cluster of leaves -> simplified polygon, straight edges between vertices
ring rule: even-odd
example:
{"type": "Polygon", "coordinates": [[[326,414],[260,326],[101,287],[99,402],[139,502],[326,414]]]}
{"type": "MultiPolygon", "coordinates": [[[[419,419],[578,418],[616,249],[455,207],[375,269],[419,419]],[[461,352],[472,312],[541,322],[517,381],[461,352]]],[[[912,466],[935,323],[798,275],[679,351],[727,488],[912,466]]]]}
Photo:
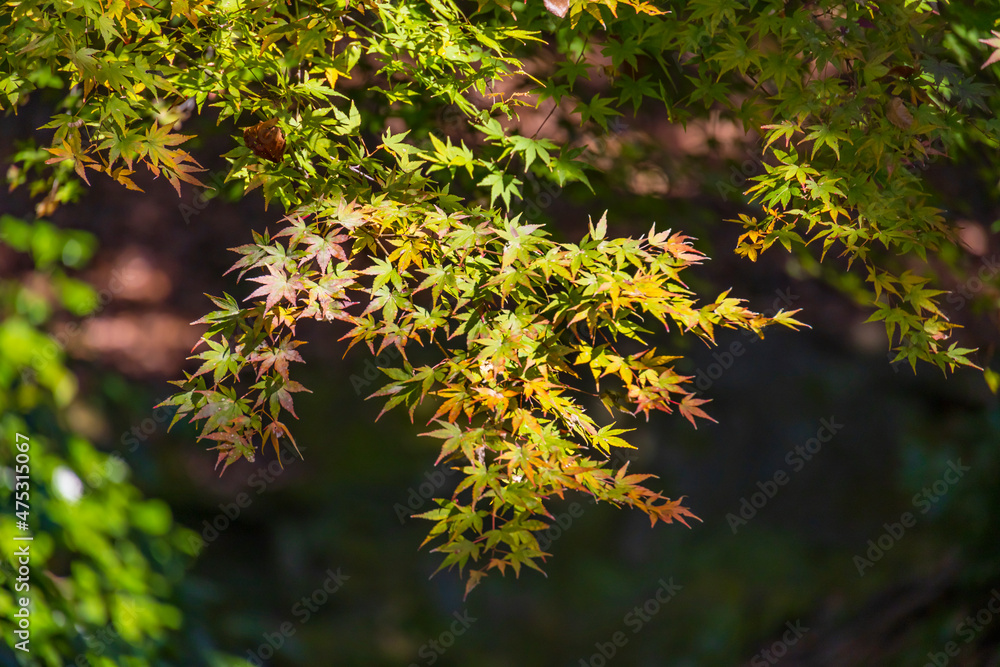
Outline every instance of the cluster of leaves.
{"type": "Polygon", "coordinates": [[[15,109],[34,90],[67,88],[46,153],[25,146],[17,176],[40,192],[60,192],[69,177],[97,170],[131,188],[137,164],[167,179],[199,185],[197,161],[178,146],[187,139],[172,128],[194,110],[249,128],[264,120],[286,143],[270,160],[235,139],[229,177],[281,204],[285,216],[277,232],[256,234],[234,267],[259,284],[248,307],[229,294],[215,300],[197,369],[169,402],[202,426],[225,467],[292,433],[284,419],[302,385],[290,378],[289,363],[302,361],[295,325],[302,318],[346,321],[351,345],[399,349],[405,361],[378,395],[413,412],[428,395],[437,399],[435,437],[444,440],[439,463],[460,465],[466,476],[455,495],[429,514],[447,564],[477,563],[471,586],[489,569],[532,565],[542,556],[531,533],[545,527],[545,499],[571,489],[639,509],[656,521],[691,516],[680,504],[642,486],[645,478],[601,461],[610,447],[628,445],[613,424],[601,428],[573,396],[588,391],[586,366],[599,396],[631,413],[676,410],[692,421],[706,415],[672,362],[649,345],[653,322],[712,341],[715,326],[760,330],[774,322],[796,327],[788,313],[762,318],[725,294],[699,309],[678,273],[702,258],[683,235],[652,231],[643,239],[608,239],[603,218],[578,245],[558,243],[517,215],[526,174],[559,184],[588,183],[582,147],[523,132],[518,112],[546,103],[569,132],[604,131],[621,109],[657,106],[682,123],[720,112],[763,135],[766,170],[749,192],[761,207],[738,221],[747,228],[737,251],[753,259],[777,241],[787,249],[818,244],[864,266],[874,319],[884,319],[899,358],[924,359],[945,368],[973,363],[949,338],[954,328],[938,307],[939,289],[894,255],[923,257],[955,239],[916,167],[931,156],[977,142],[996,147],[997,120],[987,113],[999,90],[967,56],[986,32],[953,32],[945,18],[925,0],[787,2],[783,0],[698,0],[653,4],[631,0],[520,3],[484,0],[464,8],[452,0],[265,2],[261,0],[84,3],[70,6],[36,0],[8,3],[0,45],[0,99],[15,109]],[[426,113],[450,108],[466,121],[456,132],[436,128],[426,113]]]}
{"type": "Polygon", "coordinates": [[[972,364],[968,356],[971,351],[950,340],[955,327],[940,309],[941,290],[928,285],[930,278],[912,270],[912,263],[895,259],[926,256],[956,242],[956,230],[933,203],[933,195],[923,178],[927,163],[973,141],[996,147],[1000,121],[992,114],[997,93],[995,81],[977,80],[976,63],[956,64],[946,45],[950,25],[934,3],[911,2],[865,3],[802,3],[794,11],[782,9],[786,3],[760,2],[739,10],[710,0],[692,3],[692,18],[709,18],[711,39],[689,62],[700,64],[699,96],[727,104],[738,121],[762,134],[765,171],[747,192],[761,207],[761,213],[740,215],[738,221],[745,229],[736,252],[753,259],[777,242],[787,249],[814,244],[821,247],[820,258],[837,248],[849,268],[858,261],[871,288],[866,300],[876,308],[870,320],[884,320],[897,360],[927,360],[943,369],[972,364]],[[712,93],[720,89],[703,72],[714,64],[713,75],[733,74],[734,85],[725,87],[725,102],[712,93]],[[748,96],[733,98],[733,87],[742,87],[748,96]],[[712,20],[725,26],[712,29],[712,20]]]}
{"type": "Polygon", "coordinates": [[[543,556],[533,532],[547,528],[544,500],[571,490],[592,494],[596,499],[642,509],[654,523],[692,516],[686,507],[640,485],[648,476],[612,469],[607,459],[612,447],[630,447],[613,423],[600,428],[576,397],[589,392],[571,382],[588,377],[637,413],[678,411],[694,424],[705,402],[685,385],[691,379],[675,371],[672,358],[649,347],[650,323],[713,340],[716,327],[745,328],[759,334],[769,324],[799,325],[787,312],[768,318],[752,312],[726,294],[698,309],[679,272],[703,259],[683,235],[652,231],[641,239],[607,239],[604,217],[578,245],[553,243],[538,225],[525,225],[496,213],[447,213],[434,201],[405,205],[384,199],[378,205],[338,202],[293,212],[281,232],[236,249],[243,256],[232,269],[260,272],[253,308],[243,308],[229,295],[215,301],[220,309],[206,318],[208,350],[196,356],[204,362],[168,403],[179,406],[175,420],[186,414],[205,421],[203,436],[218,441],[219,464],[253,457],[256,437],[268,438],[277,451],[279,437],[291,435],[279,416],[293,412],[293,394],[305,388],[289,377],[289,363],[302,361],[293,332],[299,319],[342,320],[353,326],[345,337],[379,352],[393,345],[404,360],[402,367],[383,369],[392,381],[374,395],[387,398],[383,412],[401,405],[413,413],[429,395],[440,399],[431,420],[439,427],[426,435],[444,440],[437,463],[457,465],[465,475],[452,498],[423,517],[436,521],[430,536],[444,535],[445,565],[477,562],[484,551],[494,556],[468,580],[472,586],[489,569],[530,565],[543,556]],[[257,372],[247,394],[236,392],[238,376],[248,366],[257,372]],[[436,363],[420,365],[409,362],[415,350],[438,351],[436,363]],[[624,340],[640,347],[630,355],[618,350],[624,340]],[[360,302],[367,306],[356,315],[350,308],[360,302]]]}

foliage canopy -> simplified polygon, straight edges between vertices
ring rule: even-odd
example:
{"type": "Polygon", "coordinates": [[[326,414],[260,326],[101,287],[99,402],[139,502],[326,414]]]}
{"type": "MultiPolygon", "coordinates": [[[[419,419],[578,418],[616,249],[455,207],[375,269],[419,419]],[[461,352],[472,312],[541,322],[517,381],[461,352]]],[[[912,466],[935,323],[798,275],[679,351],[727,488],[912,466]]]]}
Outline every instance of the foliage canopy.
{"type": "Polygon", "coordinates": [[[997,78],[984,64],[996,62],[995,9],[911,0],[868,2],[749,0],[516,2],[265,0],[81,1],[23,0],[5,3],[0,34],[0,104],[15,110],[37,91],[57,90],[60,100],[45,150],[25,146],[11,180],[40,196],[39,217],[79,195],[79,183],[100,172],[133,189],[136,169],[202,188],[201,168],[176,126],[196,110],[233,129],[227,177],[282,207],[274,232],[255,232],[232,268],[257,285],[245,298],[214,296],[197,368],[169,401],[213,442],[224,468],[292,435],[293,396],[307,389],[291,377],[291,362],[304,362],[295,326],[304,319],[345,322],[347,345],[398,349],[403,360],[375,395],[411,414],[432,398],[430,437],[442,440],[438,464],[458,466],[464,475],[453,496],[425,515],[445,566],[469,567],[469,590],[491,569],[534,567],[545,557],[534,534],[548,524],[547,500],[571,490],[644,511],[654,524],[693,517],[682,504],[644,486],[648,477],[611,464],[610,449],[630,446],[614,423],[601,426],[585,407],[588,394],[629,413],[678,412],[692,422],[708,417],[673,355],[658,351],[651,338],[664,328],[713,342],[718,328],[742,328],[760,335],[768,325],[800,326],[792,312],[763,317],[727,291],[700,304],[681,274],[704,259],[675,220],[657,221],[642,238],[612,238],[603,215],[577,243],[563,242],[524,215],[528,181],[588,185],[594,157],[577,140],[561,145],[523,123],[524,111],[548,107],[574,139],[607,131],[614,117],[654,107],[682,125],[718,116],[762,137],[764,173],[752,179],[737,252],[753,260],[777,243],[790,252],[840,255],[868,284],[863,297],[886,329],[897,359],[924,360],[944,369],[973,364],[939,305],[943,293],[920,258],[957,243],[956,230],[936,203],[922,166],[939,156],[997,147],[997,78]],[[464,119],[457,129],[442,121],[448,115],[464,119]]]}

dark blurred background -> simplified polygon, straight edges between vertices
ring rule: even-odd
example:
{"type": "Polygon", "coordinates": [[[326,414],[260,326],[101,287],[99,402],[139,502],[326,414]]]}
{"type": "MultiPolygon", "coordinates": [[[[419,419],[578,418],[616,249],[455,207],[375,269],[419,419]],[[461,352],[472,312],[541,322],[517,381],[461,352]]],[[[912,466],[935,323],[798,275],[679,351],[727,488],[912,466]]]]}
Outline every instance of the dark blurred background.
{"type": "MultiPolygon", "coordinates": [[[[596,195],[579,185],[544,193],[527,186],[526,214],[568,239],[583,235],[588,217],[609,209],[610,234],[643,234],[652,223],[693,235],[712,261],[688,272],[692,287],[708,300],[727,287],[757,310],[798,308],[811,331],[773,331],[762,342],[723,332],[714,350],[685,337],[661,336],[667,353],[686,354],[717,424],[702,423],[697,430],[678,416],[634,420],[630,470],[658,475],[657,488],[685,502],[703,521],[651,529],[645,517],[571,497],[552,509],[561,522],[543,537],[551,553],[546,577],[529,570],[518,578],[492,575],[464,601],[464,582],[451,570],[433,574],[440,558],[420,546],[428,525],[405,515],[430,508],[429,491],[448,493],[450,478],[433,468],[436,441],[418,436],[431,413],[418,413],[415,425],[395,411],[374,422],[382,405],[364,399],[380,386],[371,369],[379,363],[363,348],[345,353],[340,323],[308,329],[296,377],[314,393],[297,396],[295,435],[305,459],[268,452],[217,475],[214,457],[184,422],[167,431],[167,412],[153,409],[192,362],[184,361],[201,330],[189,324],[212,308],[204,293],[244,296],[252,289],[222,274],[237,258],[225,249],[250,241],[252,230],[274,229],[282,212],[224,186],[208,201],[186,184],[181,199],[164,181],[138,179],[146,193],[128,193],[99,175],[80,204],[58,210],[54,223],[95,233],[100,250],[81,276],[102,290],[117,276],[123,286],[67,346],[82,389],[68,413],[70,426],[107,452],[120,451],[145,493],[169,502],[176,520],[201,534],[204,548],[178,592],[187,640],[210,642],[252,663],[282,667],[324,665],[635,666],[790,665],[1000,665],[1000,497],[1000,410],[980,371],[949,373],[890,361],[884,327],[854,305],[847,269],[832,259],[822,273],[811,256],[772,250],[755,264],[733,255],[738,227],[723,221],[741,210],[747,175],[760,172],[755,141],[723,123],[692,123],[685,131],[653,115],[626,118],[605,137],[551,137],[588,143],[605,176],[593,177],[596,195]]],[[[926,167],[968,248],[929,269],[970,297],[949,300],[946,314],[965,325],[961,344],[982,349],[978,362],[986,365],[997,336],[996,204],[970,165],[926,167]],[[982,267],[993,267],[983,285],[969,282],[982,267]]],[[[235,128],[195,117],[182,128],[212,179],[225,173],[225,163],[211,160],[233,147],[235,128]]],[[[45,110],[27,107],[2,127],[0,154],[45,122],[45,110]]],[[[28,216],[32,203],[18,191],[2,203],[3,212],[28,216]]]]}

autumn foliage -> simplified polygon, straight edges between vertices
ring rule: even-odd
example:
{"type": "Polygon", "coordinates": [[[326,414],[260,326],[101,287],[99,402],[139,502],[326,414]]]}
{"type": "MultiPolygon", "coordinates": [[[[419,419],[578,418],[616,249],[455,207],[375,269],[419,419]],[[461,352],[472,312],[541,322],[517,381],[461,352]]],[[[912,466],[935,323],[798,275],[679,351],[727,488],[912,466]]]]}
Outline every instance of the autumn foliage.
{"type": "Polygon", "coordinates": [[[664,330],[713,342],[719,328],[739,328],[761,335],[768,325],[801,326],[791,313],[758,315],[730,292],[698,300],[683,275],[705,258],[683,232],[683,220],[657,220],[642,238],[622,238],[602,215],[576,243],[557,241],[554,231],[525,218],[525,179],[588,186],[594,159],[577,139],[606,132],[613,117],[651,107],[680,124],[720,116],[762,136],[763,172],[748,183],[737,252],[753,260],[776,244],[815,261],[844,258],[843,271],[855,271],[873,320],[884,320],[897,359],[928,361],[944,369],[973,364],[941,309],[932,274],[907,261],[956,242],[919,168],[927,160],[978,141],[995,146],[997,90],[976,79],[997,56],[966,57],[981,41],[967,32],[961,58],[936,3],[908,0],[875,3],[708,0],[651,3],[628,0],[458,3],[448,0],[271,2],[262,0],[116,0],[63,7],[45,1],[8,4],[0,73],[0,101],[14,109],[35,91],[60,90],[65,95],[46,147],[21,151],[13,185],[31,184],[41,217],[75,196],[73,173],[85,182],[98,171],[131,189],[139,167],[161,175],[180,191],[182,182],[202,187],[199,162],[181,147],[190,137],[173,129],[191,113],[211,114],[233,132],[228,179],[280,206],[269,226],[235,251],[246,294],[217,296],[191,373],[178,383],[176,419],[196,421],[223,469],[284,438],[294,442],[295,395],[309,390],[294,379],[294,364],[307,360],[296,327],[302,319],[326,321],[343,333],[346,348],[397,349],[403,363],[383,369],[386,383],[372,396],[428,424],[426,435],[441,444],[436,464],[458,468],[464,476],[453,494],[424,515],[445,565],[468,569],[470,590],[488,571],[537,567],[545,557],[535,536],[552,518],[546,503],[571,491],[642,511],[655,523],[695,518],[686,506],[651,488],[649,477],[611,463],[610,450],[630,447],[624,428],[592,413],[595,405],[630,414],[677,413],[693,424],[710,417],[677,363],[681,358],[657,347],[664,330]],[[573,140],[562,144],[520,126],[520,111],[546,104],[573,140]],[[459,132],[438,127],[444,109],[462,120],[459,132]]]}

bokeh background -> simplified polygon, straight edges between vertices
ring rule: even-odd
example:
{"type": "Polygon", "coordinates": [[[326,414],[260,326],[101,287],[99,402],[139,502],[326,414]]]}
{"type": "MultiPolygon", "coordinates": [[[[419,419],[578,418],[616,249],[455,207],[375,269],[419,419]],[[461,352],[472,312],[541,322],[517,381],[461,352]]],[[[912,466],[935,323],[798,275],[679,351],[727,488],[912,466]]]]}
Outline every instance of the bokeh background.
{"type": "MultiPolygon", "coordinates": [[[[544,538],[552,554],[546,572],[489,578],[464,601],[464,584],[454,571],[435,572],[439,557],[419,547],[428,526],[406,515],[430,508],[429,491],[448,493],[450,478],[432,466],[435,440],[418,437],[430,413],[418,413],[415,425],[395,411],[377,421],[375,358],[360,348],[345,354],[340,323],[310,328],[298,377],[314,393],[297,396],[295,434],[305,459],[268,452],[217,475],[214,457],[184,422],[168,430],[169,412],[155,408],[191,364],[186,359],[201,330],[190,324],[212,308],[204,293],[244,296],[252,289],[223,274],[237,258],[225,249],[250,241],[252,230],[274,229],[280,211],[225,184],[208,193],[185,185],[180,199],[167,183],[140,177],[143,193],[127,192],[98,175],[79,203],[58,209],[42,232],[16,222],[32,217],[34,202],[22,188],[4,197],[0,267],[5,320],[0,326],[3,449],[25,428],[53,458],[38,462],[39,528],[54,535],[47,572],[35,572],[40,588],[80,570],[57,553],[104,545],[90,556],[103,600],[144,595],[141,583],[122,581],[131,562],[152,596],[134,629],[156,637],[149,664],[309,666],[344,665],[582,666],[847,665],[1000,665],[1000,449],[1000,409],[980,371],[949,373],[891,362],[884,330],[851,297],[861,280],[833,257],[820,268],[813,256],[773,250],[755,264],[733,255],[738,227],[724,221],[743,210],[748,177],[761,171],[756,140],[722,121],[673,126],[653,110],[614,122],[607,136],[585,136],[556,123],[544,131],[555,141],[590,145],[595,194],[580,186],[548,190],[528,184],[523,211],[564,238],[577,238],[607,208],[613,235],[643,234],[652,223],[690,234],[712,261],[688,272],[694,289],[706,295],[728,288],[756,309],[799,308],[809,331],[776,331],[760,341],[723,333],[716,348],[665,333],[659,341],[669,353],[685,354],[718,423],[693,427],[678,416],[636,420],[630,470],[655,474],[667,495],[682,496],[702,522],[651,529],[645,517],[571,497],[553,509],[561,521],[544,538]],[[42,343],[30,330],[55,336],[75,324],[41,372],[25,375],[42,343]],[[146,561],[120,555],[129,531],[109,528],[120,512],[146,561]],[[87,290],[99,300],[74,309],[87,290]]],[[[995,176],[975,156],[922,165],[965,244],[915,266],[956,289],[945,314],[963,324],[961,344],[981,349],[977,362],[988,366],[997,337],[1000,254],[995,176]]],[[[196,135],[189,148],[218,183],[238,129],[197,116],[184,121],[183,133],[196,135]]],[[[109,664],[131,664],[126,614],[96,612],[81,643],[106,645],[109,664]],[[104,625],[121,636],[93,639],[104,625]]],[[[0,156],[9,159],[52,111],[38,98],[0,124],[0,156]]],[[[428,119],[456,137],[463,132],[459,115],[437,108],[428,119]]],[[[0,665],[17,665],[5,627],[0,665]]]]}

